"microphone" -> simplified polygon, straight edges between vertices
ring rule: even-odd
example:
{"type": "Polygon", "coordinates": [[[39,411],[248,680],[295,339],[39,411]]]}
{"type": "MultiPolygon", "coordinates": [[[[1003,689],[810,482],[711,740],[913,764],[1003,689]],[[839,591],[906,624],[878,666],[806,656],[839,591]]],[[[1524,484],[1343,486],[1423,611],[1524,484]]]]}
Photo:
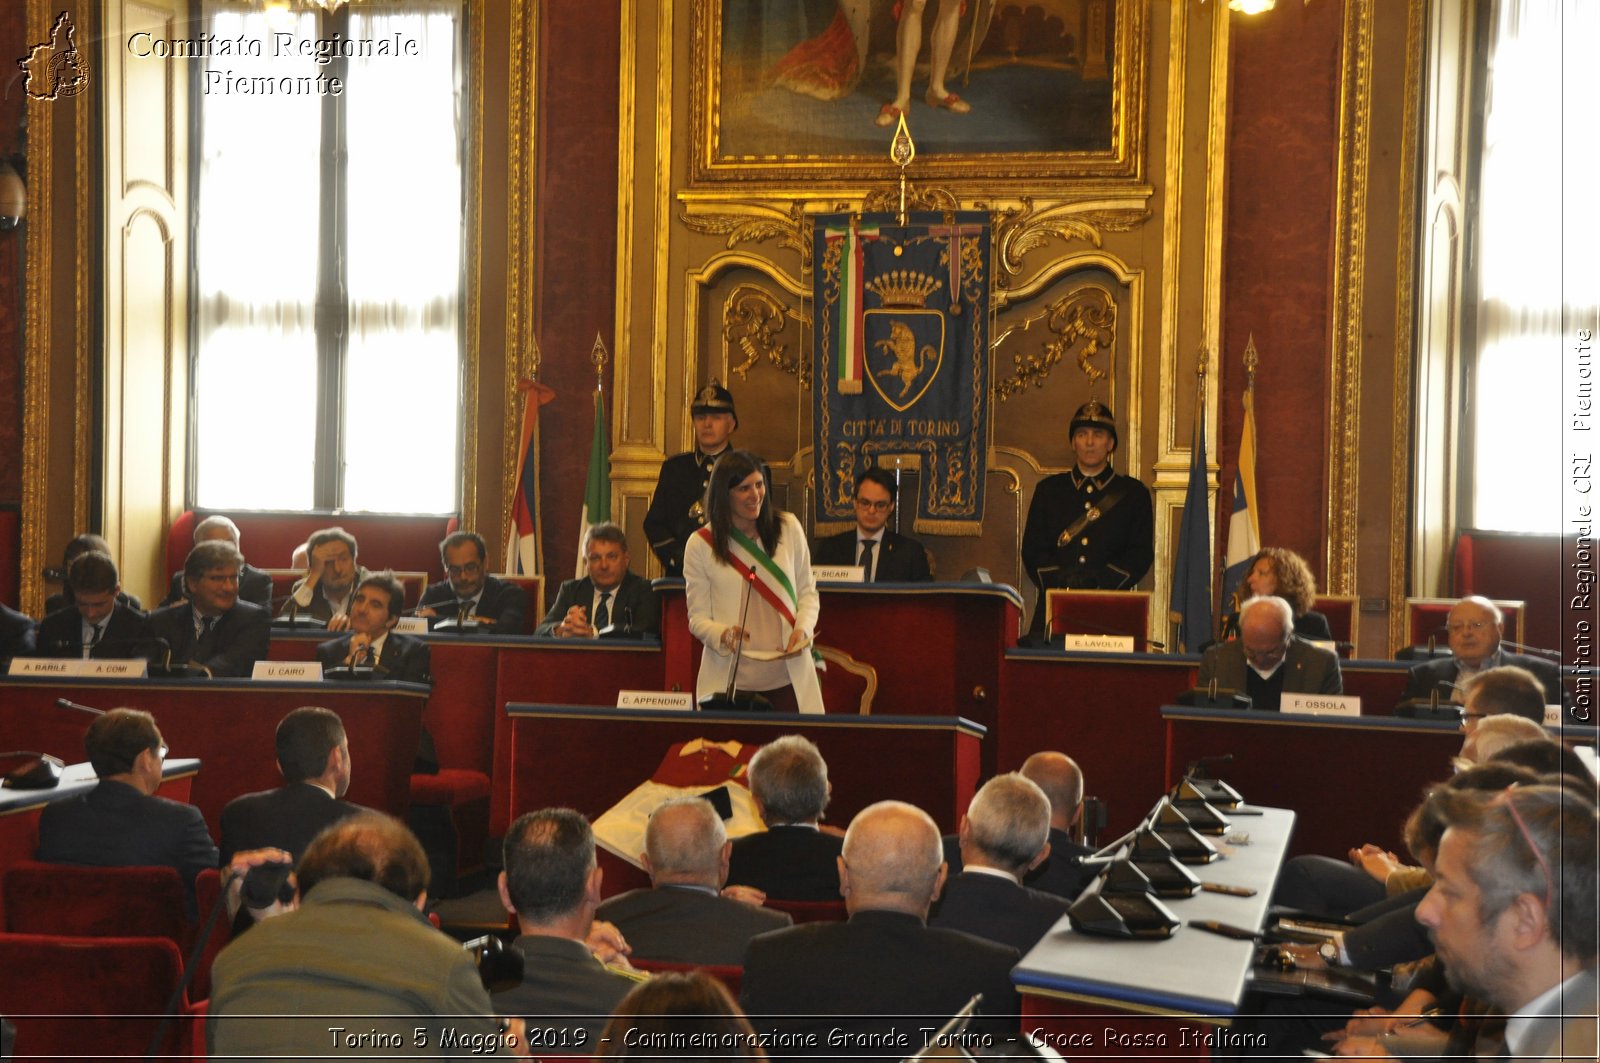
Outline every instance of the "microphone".
{"type": "Polygon", "coordinates": [[[53,583],[64,583],[66,579],[66,569],[63,567],[46,567],[41,570],[41,576],[45,581],[53,583]]]}
{"type": "Polygon", "coordinates": [[[1517,652],[1544,657],[1558,662],[1562,661],[1562,655],[1558,650],[1528,645],[1502,638],[1501,645],[1510,647],[1517,652]]]}
{"type": "Polygon", "coordinates": [[[1437,635],[1447,630],[1443,626],[1434,628],[1429,634],[1426,643],[1404,647],[1396,653],[1396,660],[1430,660],[1448,658],[1453,656],[1453,652],[1447,645],[1443,648],[1437,647],[1437,635]]]}
{"type": "Polygon", "coordinates": [[[58,697],[55,701],[56,706],[64,709],[86,713],[96,716],[105,715],[106,711],[72,701],[64,697],[58,697]]]}
{"type": "Polygon", "coordinates": [[[32,751],[0,752],[0,761],[24,757],[23,762],[0,778],[0,787],[17,790],[42,790],[54,788],[59,785],[65,766],[63,761],[53,756],[32,751]]]}
{"type": "Polygon", "coordinates": [[[1176,699],[1177,704],[1188,707],[1232,709],[1250,709],[1253,704],[1250,696],[1233,689],[1220,687],[1215,676],[1204,686],[1197,686],[1179,695],[1176,699]]]}
{"type": "Polygon", "coordinates": [[[739,626],[742,634],[736,642],[734,659],[725,692],[707,695],[700,700],[699,706],[702,711],[773,711],[769,700],[757,693],[751,692],[736,694],[737,673],[745,638],[743,634],[747,617],[751,594],[756,577],[753,571],[746,576],[739,626]]]}
{"type": "Polygon", "coordinates": [[[300,628],[326,628],[326,621],[311,615],[302,616],[300,612],[301,606],[293,591],[283,596],[274,596],[269,599],[272,610],[276,610],[280,605],[287,604],[287,611],[281,615],[274,616],[270,624],[275,627],[300,628]]]}
{"type": "Polygon", "coordinates": [[[1463,689],[1460,685],[1446,679],[1434,681],[1426,698],[1405,699],[1396,705],[1392,715],[1402,718],[1461,723],[1464,719],[1464,709],[1462,705],[1449,701],[1440,702],[1440,688],[1456,691],[1463,689]]]}

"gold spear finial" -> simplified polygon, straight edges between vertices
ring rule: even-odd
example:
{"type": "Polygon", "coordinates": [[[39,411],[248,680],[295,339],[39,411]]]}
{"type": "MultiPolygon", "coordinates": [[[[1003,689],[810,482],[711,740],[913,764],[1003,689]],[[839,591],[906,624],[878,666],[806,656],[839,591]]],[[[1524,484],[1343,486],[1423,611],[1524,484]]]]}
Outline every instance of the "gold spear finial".
{"type": "Polygon", "coordinates": [[[1254,342],[1253,331],[1248,336],[1247,345],[1244,352],[1243,361],[1247,376],[1246,390],[1253,390],[1256,371],[1260,361],[1259,354],[1254,342]]]}
{"type": "Polygon", "coordinates": [[[589,359],[594,367],[596,378],[596,390],[603,390],[603,382],[604,368],[608,360],[609,356],[598,329],[589,359]]]}
{"type": "Polygon", "coordinates": [[[542,362],[542,355],[536,336],[530,336],[531,348],[523,353],[522,366],[522,376],[527,379],[536,381],[542,362]]]}
{"type": "Polygon", "coordinates": [[[1203,384],[1204,379],[1208,370],[1209,360],[1209,349],[1203,341],[1199,346],[1195,371],[1198,379],[1203,384]]]}
{"type": "Polygon", "coordinates": [[[891,142],[889,155],[892,162],[899,166],[899,204],[898,221],[903,228],[907,223],[907,184],[906,169],[915,157],[915,145],[908,128],[905,114],[902,110],[899,116],[895,132],[891,142]]]}

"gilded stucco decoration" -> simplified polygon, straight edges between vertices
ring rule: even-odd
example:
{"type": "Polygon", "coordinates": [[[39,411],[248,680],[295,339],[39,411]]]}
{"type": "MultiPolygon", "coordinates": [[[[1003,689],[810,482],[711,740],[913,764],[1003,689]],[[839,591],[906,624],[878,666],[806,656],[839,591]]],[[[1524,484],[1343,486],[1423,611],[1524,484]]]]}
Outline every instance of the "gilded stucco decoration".
{"type": "Polygon", "coordinates": [[[765,288],[755,284],[741,283],[730,292],[724,303],[722,325],[723,361],[731,366],[729,374],[743,380],[758,363],[765,362],[796,378],[802,389],[809,389],[811,370],[808,348],[803,339],[812,323],[807,315],[791,307],[765,288]],[[785,335],[790,320],[798,322],[799,328],[785,335]],[[734,365],[735,351],[742,353],[744,360],[734,365]]]}
{"type": "Polygon", "coordinates": [[[1029,333],[1037,322],[1048,337],[1036,352],[1016,351],[1012,356],[1014,371],[1010,377],[995,380],[991,389],[994,395],[1003,401],[1026,389],[1043,387],[1051,372],[1071,354],[1092,387],[1108,376],[1116,334],[1117,308],[1111,293],[1097,286],[1088,286],[1057,298],[1042,310],[1024,317],[998,334],[991,346],[997,353],[1011,337],[1029,333]]]}

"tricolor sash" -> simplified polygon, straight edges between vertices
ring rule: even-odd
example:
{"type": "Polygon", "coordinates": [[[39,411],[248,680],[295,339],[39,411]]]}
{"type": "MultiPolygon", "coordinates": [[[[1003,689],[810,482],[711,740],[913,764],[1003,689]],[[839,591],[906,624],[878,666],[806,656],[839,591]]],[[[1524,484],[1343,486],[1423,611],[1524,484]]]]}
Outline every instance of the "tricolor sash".
{"type": "MultiPolygon", "coordinates": [[[[755,592],[770,604],[791,626],[795,627],[798,598],[792,583],[788,576],[759,543],[735,528],[731,528],[729,535],[729,560],[741,577],[751,582],[755,592]]],[[[715,545],[710,527],[701,527],[697,533],[710,545],[715,545]]]]}

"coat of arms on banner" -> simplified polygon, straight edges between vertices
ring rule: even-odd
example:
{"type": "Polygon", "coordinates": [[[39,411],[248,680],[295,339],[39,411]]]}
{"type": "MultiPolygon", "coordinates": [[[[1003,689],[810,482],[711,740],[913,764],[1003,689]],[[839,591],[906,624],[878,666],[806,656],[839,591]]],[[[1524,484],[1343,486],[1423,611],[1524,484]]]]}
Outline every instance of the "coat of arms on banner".
{"type": "Polygon", "coordinates": [[[987,445],[990,230],[988,214],[918,212],[903,227],[892,214],[818,216],[814,231],[815,298],[814,417],[818,531],[851,523],[857,474],[891,455],[917,455],[922,473],[913,526],[922,533],[979,535],[982,528],[987,445]]]}

